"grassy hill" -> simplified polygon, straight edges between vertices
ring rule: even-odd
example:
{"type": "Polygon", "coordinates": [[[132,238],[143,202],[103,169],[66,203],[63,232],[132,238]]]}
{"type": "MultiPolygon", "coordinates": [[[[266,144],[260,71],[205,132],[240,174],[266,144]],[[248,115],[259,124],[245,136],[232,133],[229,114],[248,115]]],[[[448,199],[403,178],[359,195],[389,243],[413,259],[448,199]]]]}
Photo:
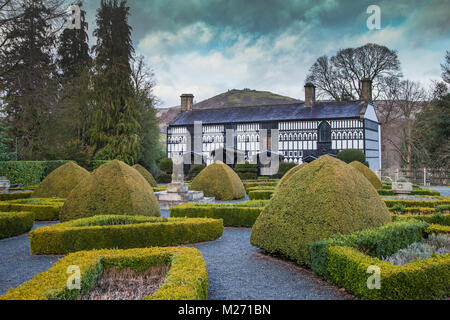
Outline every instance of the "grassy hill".
{"type": "MultiPolygon", "coordinates": [[[[286,104],[298,102],[298,100],[289,97],[283,96],[266,91],[259,91],[247,89],[240,90],[234,89],[194,104],[193,109],[209,109],[231,107],[278,104],[286,104]]],[[[164,132],[167,125],[180,113],[180,106],[175,106],[175,107],[163,109],[159,109],[157,115],[160,121],[160,127],[164,132]]]]}

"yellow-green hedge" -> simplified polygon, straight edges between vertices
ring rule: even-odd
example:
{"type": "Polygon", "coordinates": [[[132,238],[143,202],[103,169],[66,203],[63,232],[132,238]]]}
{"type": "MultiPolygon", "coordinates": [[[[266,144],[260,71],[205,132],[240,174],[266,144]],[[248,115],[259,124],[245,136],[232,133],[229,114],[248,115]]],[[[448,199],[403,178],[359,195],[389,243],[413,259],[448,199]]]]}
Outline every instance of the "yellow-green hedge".
{"type": "Polygon", "coordinates": [[[271,190],[257,190],[249,191],[248,194],[250,200],[270,200],[273,194],[274,194],[274,190],[273,189],[271,190]]]}
{"type": "Polygon", "coordinates": [[[21,199],[26,199],[31,197],[32,193],[33,192],[17,192],[13,193],[8,193],[0,194],[0,201],[7,201],[21,199]]]}
{"type": "Polygon", "coordinates": [[[222,219],[224,226],[231,227],[251,227],[261,212],[264,208],[264,205],[250,207],[243,204],[239,206],[239,204],[226,206],[219,204],[188,203],[175,206],[171,208],[170,213],[171,217],[203,218],[204,217],[218,219],[222,219]]]}
{"type": "Polygon", "coordinates": [[[442,205],[446,205],[450,204],[450,197],[438,197],[442,199],[438,200],[410,200],[388,199],[384,199],[384,201],[387,207],[390,208],[396,205],[402,205],[407,208],[421,207],[422,208],[426,207],[430,208],[434,208],[437,206],[442,205]]]}
{"type": "Polygon", "coordinates": [[[35,221],[54,221],[59,220],[59,214],[62,207],[65,199],[49,198],[31,198],[29,199],[22,199],[10,201],[6,201],[0,202],[0,211],[11,212],[27,211],[35,213],[35,221]]]}
{"type": "Polygon", "coordinates": [[[398,221],[381,227],[361,231],[346,235],[336,235],[328,239],[316,242],[310,245],[312,268],[314,273],[364,299],[439,299],[447,297],[450,293],[450,253],[412,262],[398,266],[380,259],[392,254],[414,242],[420,241],[425,234],[444,232],[446,227],[439,226],[432,228],[425,222],[412,219],[405,221],[398,221]],[[376,266],[380,268],[381,274],[381,289],[367,289],[367,281],[370,275],[366,272],[369,266],[376,266]]]}
{"type": "Polygon", "coordinates": [[[30,249],[33,254],[64,254],[83,250],[117,248],[122,249],[158,246],[170,246],[215,240],[223,234],[223,225],[222,220],[208,219],[161,218],[155,217],[112,215],[98,216],[80,219],[54,225],[38,228],[30,233],[30,249]]]}
{"type": "Polygon", "coordinates": [[[426,207],[415,207],[405,208],[402,210],[398,210],[400,209],[392,207],[388,209],[395,214],[403,214],[422,215],[429,215],[434,213],[435,211],[435,209],[434,208],[426,207]]]}
{"type": "Polygon", "coordinates": [[[38,274],[31,280],[14,289],[10,289],[5,295],[1,296],[0,300],[73,300],[78,298],[82,292],[87,293],[94,287],[101,274],[103,269],[113,267],[117,270],[128,267],[139,273],[144,272],[152,266],[165,265],[170,265],[170,269],[162,286],[151,296],[143,299],[166,300],[199,300],[206,299],[208,288],[208,276],[205,263],[200,252],[196,248],[182,247],[168,247],[164,248],[154,247],[150,248],[121,250],[100,250],[82,251],[70,254],[56,262],[54,266],[47,271],[38,274]],[[81,274],[81,290],[76,289],[68,290],[67,281],[70,275],[66,273],[68,268],[73,265],[79,266],[81,274]]]}
{"type": "Polygon", "coordinates": [[[433,224],[429,226],[426,231],[428,234],[439,233],[446,233],[446,234],[450,233],[450,226],[446,225],[446,226],[443,225],[433,224]]]}
{"type": "Polygon", "coordinates": [[[426,215],[408,214],[393,214],[393,221],[399,221],[413,219],[424,221],[431,224],[437,224],[446,226],[450,226],[450,214],[430,214],[426,215]]]}
{"type": "Polygon", "coordinates": [[[2,239],[18,235],[26,232],[30,230],[33,226],[35,217],[33,212],[0,212],[0,239],[2,239]]]}
{"type": "Polygon", "coordinates": [[[266,182],[268,181],[256,182],[245,182],[244,185],[245,188],[248,193],[248,189],[256,187],[271,187],[275,188],[277,186],[278,182],[278,180],[276,181],[272,181],[266,182]]]}

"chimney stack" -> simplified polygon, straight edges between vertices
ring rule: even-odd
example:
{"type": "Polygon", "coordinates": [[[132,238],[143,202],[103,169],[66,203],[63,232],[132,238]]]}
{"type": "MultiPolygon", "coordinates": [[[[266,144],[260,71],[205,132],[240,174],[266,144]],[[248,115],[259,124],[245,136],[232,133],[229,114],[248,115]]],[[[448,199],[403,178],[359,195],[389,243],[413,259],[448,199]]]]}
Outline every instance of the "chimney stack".
{"type": "Polygon", "coordinates": [[[305,86],[305,105],[309,106],[313,106],[313,105],[315,102],[315,87],[311,82],[307,82],[305,86]]]}
{"type": "Polygon", "coordinates": [[[367,78],[363,78],[361,81],[361,101],[362,99],[365,103],[369,103],[371,100],[372,102],[372,82],[371,80],[367,78]]]}
{"type": "Polygon", "coordinates": [[[192,110],[193,104],[194,95],[192,94],[182,94],[181,97],[181,112],[190,111],[192,110]]]}

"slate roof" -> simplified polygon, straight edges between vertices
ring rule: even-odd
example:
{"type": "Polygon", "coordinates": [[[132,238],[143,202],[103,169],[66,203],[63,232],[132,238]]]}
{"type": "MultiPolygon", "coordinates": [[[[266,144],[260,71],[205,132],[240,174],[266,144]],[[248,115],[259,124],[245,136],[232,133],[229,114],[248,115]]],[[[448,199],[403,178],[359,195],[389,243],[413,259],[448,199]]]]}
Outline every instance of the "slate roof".
{"type": "Polygon", "coordinates": [[[253,106],[241,107],[234,107],[214,109],[199,109],[181,113],[169,124],[173,126],[188,125],[193,125],[195,121],[202,121],[203,124],[244,123],[251,122],[300,120],[354,118],[358,117],[365,112],[365,104],[361,101],[348,101],[346,102],[318,102],[312,106],[307,106],[303,103],[276,105],[253,106]]]}

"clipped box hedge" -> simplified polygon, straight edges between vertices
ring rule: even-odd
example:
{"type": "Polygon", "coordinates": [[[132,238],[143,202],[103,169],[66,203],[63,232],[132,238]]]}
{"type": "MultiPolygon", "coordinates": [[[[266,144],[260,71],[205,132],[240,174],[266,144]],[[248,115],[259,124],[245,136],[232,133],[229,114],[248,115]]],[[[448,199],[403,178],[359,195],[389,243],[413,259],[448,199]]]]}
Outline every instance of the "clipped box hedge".
{"type": "Polygon", "coordinates": [[[393,207],[389,208],[389,210],[394,213],[398,214],[427,215],[433,214],[435,212],[435,208],[425,207],[412,207],[404,208],[393,207]]]}
{"type": "Polygon", "coordinates": [[[232,204],[228,205],[220,204],[194,203],[188,203],[175,206],[170,209],[170,217],[203,218],[223,219],[223,225],[227,227],[252,227],[258,216],[264,208],[263,202],[256,202],[254,206],[247,206],[244,202],[241,204],[232,204]],[[256,205],[256,203],[260,203],[260,205],[256,205]]]}
{"type": "Polygon", "coordinates": [[[56,262],[49,270],[36,275],[33,279],[21,285],[15,289],[10,289],[5,295],[1,296],[0,300],[75,300],[83,293],[87,293],[94,288],[97,281],[100,277],[103,269],[114,268],[119,271],[124,268],[130,268],[139,273],[144,272],[154,266],[171,265],[165,280],[159,289],[151,296],[144,298],[154,300],[201,300],[206,299],[208,290],[208,275],[205,264],[200,251],[194,248],[184,247],[168,247],[164,248],[154,247],[150,248],[121,250],[100,250],[82,251],[70,254],[56,262]],[[66,273],[68,268],[73,265],[79,266],[81,275],[81,289],[68,290],[67,281],[70,274],[66,273]]]}
{"type": "Polygon", "coordinates": [[[21,199],[26,199],[31,197],[32,193],[33,192],[17,192],[13,193],[6,193],[0,194],[0,201],[7,201],[21,199]]]}
{"type": "Polygon", "coordinates": [[[83,250],[117,248],[122,249],[158,246],[170,246],[215,240],[223,234],[223,224],[221,220],[211,219],[198,219],[166,218],[139,216],[111,215],[100,215],[76,220],[39,228],[30,233],[30,249],[33,254],[64,254],[83,250]]]}
{"type": "Polygon", "coordinates": [[[336,235],[328,239],[313,243],[310,247],[313,272],[331,282],[364,299],[439,299],[447,297],[450,293],[450,254],[444,254],[427,259],[414,261],[400,266],[381,260],[381,258],[389,256],[415,242],[421,241],[424,235],[438,231],[430,229],[429,223],[413,219],[408,221],[398,221],[380,227],[361,231],[346,235],[336,235]],[[367,281],[370,275],[367,271],[369,266],[376,266],[380,268],[381,274],[381,289],[367,289],[367,281]]]}
{"type": "Polygon", "coordinates": [[[29,231],[33,227],[34,223],[35,217],[33,212],[0,212],[0,239],[2,239],[22,234],[29,231]]]}
{"type": "Polygon", "coordinates": [[[56,160],[52,161],[8,161],[0,162],[0,176],[5,176],[12,184],[31,185],[36,185],[40,183],[44,178],[54,170],[59,167],[67,163],[69,160],[56,160]]]}
{"type": "Polygon", "coordinates": [[[258,182],[260,181],[250,182],[245,182],[244,185],[245,188],[248,193],[248,189],[256,187],[271,187],[275,188],[277,185],[279,180],[275,180],[277,181],[264,181],[258,182]]]}
{"type": "Polygon", "coordinates": [[[414,219],[427,222],[428,223],[433,224],[437,224],[446,226],[450,226],[450,214],[441,214],[437,213],[437,214],[424,215],[406,214],[394,214],[393,217],[393,221],[398,221],[414,219]]]}
{"type": "Polygon", "coordinates": [[[428,234],[441,233],[449,234],[450,232],[450,227],[449,225],[445,225],[433,224],[429,226],[426,231],[428,234]]]}
{"type": "Polygon", "coordinates": [[[274,194],[274,190],[273,189],[271,190],[259,190],[249,191],[248,194],[250,200],[270,200],[273,194],[274,194]]]}
{"type": "Polygon", "coordinates": [[[59,214],[64,203],[65,199],[49,198],[31,198],[29,199],[21,199],[17,200],[7,201],[0,202],[0,211],[11,212],[27,211],[35,213],[35,221],[55,221],[59,220],[59,214]]]}
{"type": "Polygon", "coordinates": [[[411,200],[389,199],[384,199],[385,204],[389,208],[391,208],[395,206],[403,206],[407,208],[418,207],[425,207],[434,208],[437,206],[446,205],[450,205],[450,198],[448,197],[439,197],[443,199],[435,200],[411,200]]]}

